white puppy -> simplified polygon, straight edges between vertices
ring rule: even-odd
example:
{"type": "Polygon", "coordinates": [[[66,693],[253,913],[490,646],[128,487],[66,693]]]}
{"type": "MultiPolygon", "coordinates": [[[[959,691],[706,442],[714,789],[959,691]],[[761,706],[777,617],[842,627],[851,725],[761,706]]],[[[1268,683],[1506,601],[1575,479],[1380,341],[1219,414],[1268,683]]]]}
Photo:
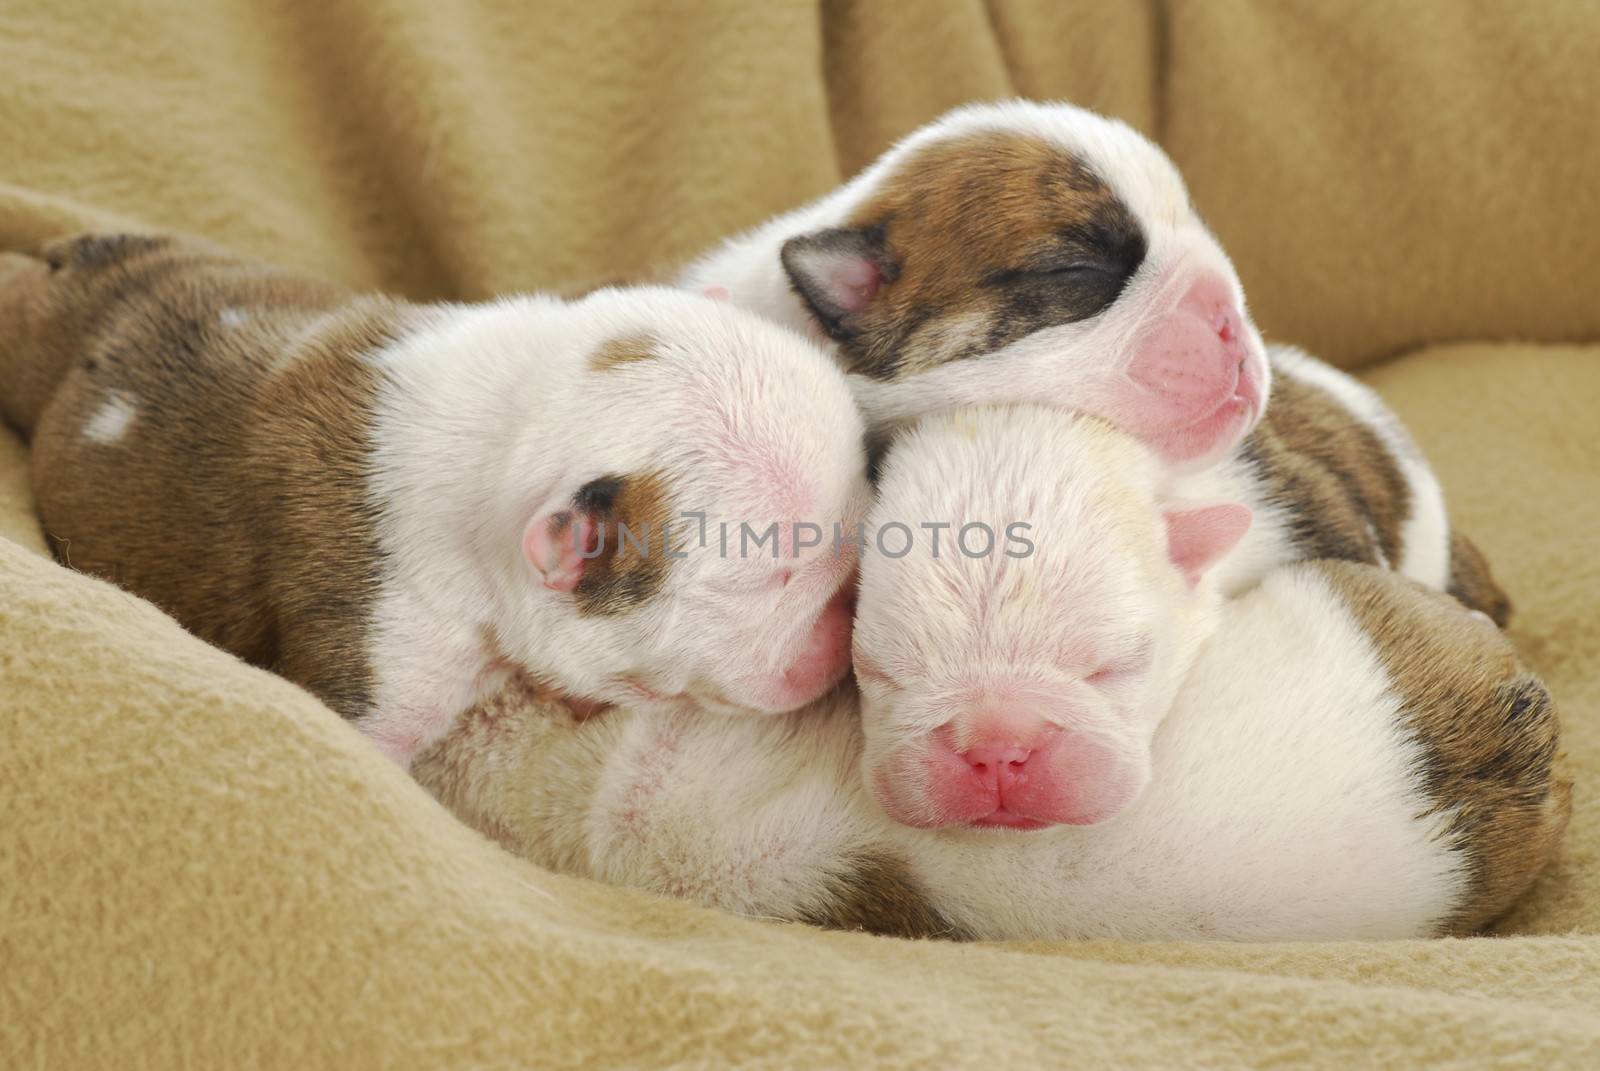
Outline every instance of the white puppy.
{"type": "Polygon", "coordinates": [[[881,479],[871,527],[918,526],[931,538],[941,523],[953,526],[954,539],[927,539],[903,556],[888,558],[881,538],[869,545],[857,621],[856,675],[863,693],[866,781],[894,819],[929,827],[966,823],[1034,828],[1051,823],[1091,824],[1109,818],[1137,796],[1151,777],[1150,741],[1199,647],[1213,630],[1223,596],[1212,568],[1237,546],[1250,526],[1250,512],[1238,504],[1167,501],[1164,470],[1153,452],[1101,421],[1041,407],[1012,406],[950,412],[925,419],[897,440],[881,479]],[[987,547],[986,531],[1025,533],[1028,546],[987,547]]]}

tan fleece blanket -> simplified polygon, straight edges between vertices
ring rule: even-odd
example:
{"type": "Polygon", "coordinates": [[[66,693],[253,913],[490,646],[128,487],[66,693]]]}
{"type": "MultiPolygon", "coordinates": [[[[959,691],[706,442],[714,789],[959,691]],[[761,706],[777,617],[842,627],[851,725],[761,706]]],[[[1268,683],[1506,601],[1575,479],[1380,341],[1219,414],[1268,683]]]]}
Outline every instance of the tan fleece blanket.
{"type": "Polygon", "coordinates": [[[897,135],[961,99],[1017,92],[1068,97],[1123,115],[1169,144],[1241,270],[1265,327],[1350,364],[1453,338],[1370,372],[1436,460],[1462,524],[1484,548],[1519,607],[1513,635],[1559,699],[1578,784],[1565,856],[1495,938],[1409,944],[960,946],[898,942],[739,919],[539,872],[464,828],[308,694],[191,639],[153,606],[49,562],[28,504],[24,450],[0,433],[0,1060],[4,1068],[809,1066],[1600,1066],[1600,556],[1600,521],[1599,338],[1600,139],[1591,137],[1600,43],[1588,4],[1184,3],[695,4],[323,0],[102,3],[13,0],[0,7],[0,247],[23,247],[72,227],[121,221],[184,230],[345,281],[440,298],[638,273],[831,186],[897,135]]]}

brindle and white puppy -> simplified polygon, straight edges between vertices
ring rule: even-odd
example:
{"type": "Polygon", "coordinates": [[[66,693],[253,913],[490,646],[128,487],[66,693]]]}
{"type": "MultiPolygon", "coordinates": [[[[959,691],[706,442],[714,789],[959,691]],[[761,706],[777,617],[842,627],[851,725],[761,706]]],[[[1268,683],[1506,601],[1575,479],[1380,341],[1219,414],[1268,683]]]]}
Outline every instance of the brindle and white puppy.
{"type": "Polygon", "coordinates": [[[1249,581],[1266,566],[1303,556],[1380,562],[1456,595],[1504,625],[1511,609],[1474,545],[1450,530],[1437,482],[1393,415],[1354,379],[1281,347],[1268,358],[1247,312],[1239,280],[1227,256],[1195,212],[1179,172],[1160,149],[1126,125],[1071,106],[1013,101],[964,107],[911,134],[853,180],[827,196],[734,239],[685,270],[679,284],[715,293],[830,343],[860,402],[880,433],[936,410],[981,403],[1037,402],[1096,415],[1154,447],[1174,471],[1197,472],[1226,459],[1225,483],[1237,484],[1242,470],[1262,489],[1249,499],[1278,540],[1257,539],[1268,560],[1236,559],[1232,569],[1249,581]],[[1263,416],[1270,381],[1275,384],[1265,426],[1238,455],[1229,456],[1263,416]]]}
{"type": "Polygon", "coordinates": [[[32,438],[34,485],[43,521],[62,560],[153,600],[201,636],[307,686],[404,764],[516,666],[574,699],[783,712],[815,699],[848,671],[850,556],[806,546],[787,526],[796,517],[851,526],[866,502],[860,422],[838,370],[804,338],[738,309],[670,289],[607,290],[573,303],[527,296],[477,306],[423,306],[358,296],[188,242],[158,237],[91,235],[0,261],[0,416],[32,438]],[[784,558],[702,548],[700,524],[783,522],[784,558]]]}
{"type": "Polygon", "coordinates": [[[1159,458],[1103,422],[1045,407],[960,411],[925,420],[895,445],[872,515],[854,640],[861,708],[844,697],[759,729],[685,712],[668,719],[619,711],[580,726],[506,701],[486,711],[423,767],[422,778],[465,817],[548,865],[749,912],[905,932],[953,929],[978,936],[1300,937],[1395,936],[1471,929],[1503,910],[1539,871],[1565,821],[1566,787],[1554,771],[1556,724],[1548,697],[1499,632],[1451,600],[1367,565],[1320,563],[1276,570],[1236,600],[1224,599],[1221,571],[1249,516],[1238,504],[1192,506],[1168,497],[1159,458]],[[930,529],[909,553],[891,558],[876,532],[945,523],[939,554],[930,529]]]}
{"type": "Polygon", "coordinates": [[[1177,169],[1159,148],[1124,124],[1068,105],[1014,101],[961,108],[911,134],[845,186],[725,244],[684,271],[679,285],[721,294],[778,322],[811,331],[830,343],[871,423],[882,429],[952,405],[1037,401],[1097,415],[1155,447],[1169,461],[1197,468],[1232,449],[1261,416],[1271,377],[1236,272],[1195,211],[1177,169]]]}
{"type": "Polygon", "coordinates": [[[463,819],[541,866],[744,914],[901,936],[991,939],[1311,940],[1401,938],[1470,933],[1493,921],[1524,894],[1556,850],[1570,812],[1570,785],[1562,775],[1556,715],[1547,691],[1522,665],[1505,637],[1445,597],[1371,566],[1317,562],[1286,567],[1227,608],[1155,742],[1156,780],[1116,822],[1023,835],[1001,830],[917,830],[890,822],[857,774],[862,746],[853,697],[841,693],[797,714],[762,720],[615,710],[583,722],[511,692],[473,710],[416,764],[418,779],[463,819]]]}

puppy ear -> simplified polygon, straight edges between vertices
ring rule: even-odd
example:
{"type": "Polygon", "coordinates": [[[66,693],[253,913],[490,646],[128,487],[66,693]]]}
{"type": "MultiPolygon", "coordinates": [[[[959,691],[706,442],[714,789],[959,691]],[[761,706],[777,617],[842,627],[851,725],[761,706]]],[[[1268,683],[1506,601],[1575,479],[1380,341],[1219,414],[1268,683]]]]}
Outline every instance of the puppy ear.
{"type": "Polygon", "coordinates": [[[1169,558],[1185,576],[1191,587],[1197,585],[1204,574],[1238,544],[1247,532],[1252,521],[1252,512],[1242,504],[1223,503],[1209,506],[1169,507],[1164,512],[1169,558]]]}
{"type": "Polygon", "coordinates": [[[849,318],[867,306],[890,275],[879,237],[871,231],[845,228],[832,228],[788,239],[782,246],[780,259],[793,287],[809,307],[828,334],[836,337],[847,328],[849,318]]]}
{"type": "Polygon", "coordinates": [[[554,511],[543,511],[529,522],[524,533],[522,546],[525,557],[540,576],[545,587],[554,591],[571,592],[582,578],[586,565],[603,550],[604,528],[591,514],[571,507],[554,511]]]}

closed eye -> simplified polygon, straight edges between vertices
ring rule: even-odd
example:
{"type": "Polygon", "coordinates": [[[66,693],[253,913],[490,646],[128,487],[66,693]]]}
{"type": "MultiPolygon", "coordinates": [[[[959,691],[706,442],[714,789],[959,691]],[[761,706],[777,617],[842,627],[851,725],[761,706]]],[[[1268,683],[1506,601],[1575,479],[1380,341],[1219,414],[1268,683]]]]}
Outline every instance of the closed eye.
{"type": "Polygon", "coordinates": [[[1058,282],[1097,276],[1114,277],[1116,273],[1114,268],[1104,263],[1089,261],[1075,261],[1057,265],[1031,266],[997,270],[987,274],[982,281],[984,286],[1003,288],[1030,280],[1038,282],[1058,282]]]}
{"type": "Polygon", "coordinates": [[[1105,263],[1084,261],[1077,261],[1066,264],[1030,269],[1029,274],[1052,276],[1064,276],[1086,274],[1100,274],[1109,275],[1114,273],[1115,269],[1105,263]]]}
{"type": "Polygon", "coordinates": [[[1142,641],[1127,654],[1103,663],[1083,679],[1093,687],[1115,687],[1129,682],[1149,669],[1153,661],[1154,643],[1147,639],[1142,641]]]}

